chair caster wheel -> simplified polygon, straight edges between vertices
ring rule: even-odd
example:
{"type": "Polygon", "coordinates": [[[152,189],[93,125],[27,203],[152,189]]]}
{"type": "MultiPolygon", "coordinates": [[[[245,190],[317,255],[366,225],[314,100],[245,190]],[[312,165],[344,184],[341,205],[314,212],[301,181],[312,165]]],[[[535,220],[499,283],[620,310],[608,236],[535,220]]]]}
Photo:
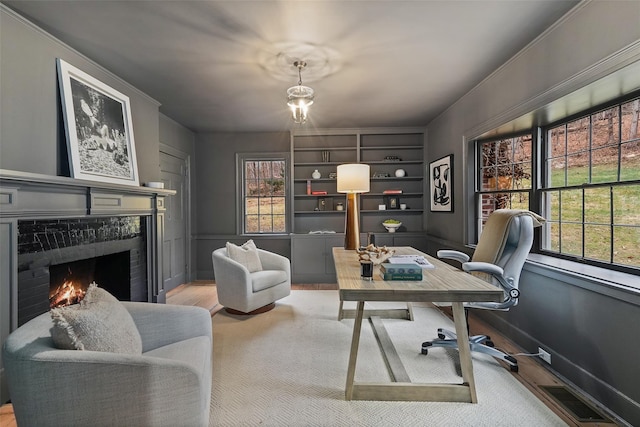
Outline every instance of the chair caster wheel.
{"type": "Polygon", "coordinates": [[[510,368],[511,372],[517,373],[519,370],[519,369],[518,365],[510,365],[510,368]]]}
{"type": "Polygon", "coordinates": [[[440,333],[437,334],[437,335],[439,339],[443,340],[447,337],[444,334],[440,333]]]}
{"type": "Polygon", "coordinates": [[[428,347],[432,346],[432,342],[423,342],[421,348],[421,354],[426,355],[428,354],[428,347]]]}
{"type": "Polygon", "coordinates": [[[486,340],[484,344],[489,347],[495,347],[495,346],[494,342],[490,340],[486,340]]]}

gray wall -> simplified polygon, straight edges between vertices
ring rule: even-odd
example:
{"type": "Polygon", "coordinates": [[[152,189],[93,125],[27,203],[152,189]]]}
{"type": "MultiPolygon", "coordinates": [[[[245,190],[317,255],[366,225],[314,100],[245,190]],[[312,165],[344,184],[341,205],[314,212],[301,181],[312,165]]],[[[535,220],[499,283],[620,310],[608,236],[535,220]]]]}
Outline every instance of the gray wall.
{"type": "MultiPolygon", "coordinates": [[[[472,229],[473,180],[466,174],[472,166],[467,158],[471,147],[469,140],[573,91],[625,65],[629,58],[640,59],[640,2],[589,2],[582,4],[532,44],[458,101],[427,126],[427,158],[432,161],[450,153],[454,153],[454,189],[455,211],[451,213],[426,213],[426,228],[431,238],[432,252],[446,244],[464,250],[472,229]]],[[[619,289],[602,281],[544,266],[528,264],[521,280],[522,302],[506,314],[485,314],[485,318],[529,351],[536,352],[539,345],[552,353],[552,368],[632,424],[640,426],[640,388],[637,383],[640,348],[636,326],[640,320],[640,298],[637,291],[619,289]]],[[[595,277],[612,278],[611,273],[601,269],[595,277]]]]}
{"type": "Polygon", "coordinates": [[[58,90],[56,58],[62,59],[129,97],[131,105],[136,152],[140,182],[159,180],[158,128],[158,103],[137,89],[13,13],[3,8],[0,12],[0,49],[2,56],[0,63],[0,168],[12,170],[58,176],[69,176],[62,114],[58,90]]]}
{"type": "MultiPolygon", "coordinates": [[[[227,241],[242,243],[248,239],[235,234],[238,227],[237,217],[236,170],[236,153],[276,152],[290,152],[290,133],[217,133],[197,134],[196,139],[196,189],[198,197],[193,200],[197,218],[196,245],[196,273],[198,279],[209,279],[213,277],[211,254],[213,250],[224,246],[227,241]]],[[[252,237],[259,247],[275,252],[290,258],[290,242],[288,236],[279,237],[252,237]]]]}

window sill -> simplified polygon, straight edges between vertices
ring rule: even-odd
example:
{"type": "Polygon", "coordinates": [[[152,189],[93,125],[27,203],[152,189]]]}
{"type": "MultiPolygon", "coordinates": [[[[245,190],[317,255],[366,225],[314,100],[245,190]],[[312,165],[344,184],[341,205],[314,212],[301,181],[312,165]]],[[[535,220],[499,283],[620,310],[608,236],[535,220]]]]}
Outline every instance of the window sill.
{"type": "Polygon", "coordinates": [[[527,259],[526,269],[549,277],[556,278],[592,291],[604,294],[630,302],[634,301],[640,306],[640,277],[630,274],[575,262],[545,255],[530,253],[527,259]]]}

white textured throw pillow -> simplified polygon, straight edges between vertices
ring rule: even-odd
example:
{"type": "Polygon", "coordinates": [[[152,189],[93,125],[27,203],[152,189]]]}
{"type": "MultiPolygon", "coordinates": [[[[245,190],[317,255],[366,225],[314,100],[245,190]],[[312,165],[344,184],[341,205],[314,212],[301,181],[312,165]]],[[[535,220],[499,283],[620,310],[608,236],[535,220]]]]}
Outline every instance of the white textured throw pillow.
{"type": "Polygon", "coordinates": [[[263,270],[262,265],[258,253],[257,248],[253,240],[249,240],[241,246],[238,246],[228,241],[226,245],[227,252],[230,258],[246,267],[250,273],[263,270]]]}
{"type": "Polygon", "coordinates": [[[64,307],[54,308],[51,311],[54,326],[51,331],[52,337],[56,346],[61,349],[96,351],[131,354],[138,355],[142,354],[142,344],[140,335],[132,317],[127,310],[115,297],[105,290],[92,283],[89,287],[83,299],[80,303],[64,307]]]}

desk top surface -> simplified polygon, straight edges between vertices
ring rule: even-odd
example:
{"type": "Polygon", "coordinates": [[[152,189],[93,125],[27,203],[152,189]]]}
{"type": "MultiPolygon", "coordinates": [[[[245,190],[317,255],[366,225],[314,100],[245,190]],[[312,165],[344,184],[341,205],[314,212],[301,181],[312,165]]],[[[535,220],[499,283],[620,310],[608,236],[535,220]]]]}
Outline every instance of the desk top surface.
{"type": "Polygon", "coordinates": [[[341,301],[392,301],[415,302],[421,301],[442,302],[497,302],[502,301],[503,293],[501,289],[476,277],[411,247],[393,247],[398,255],[423,255],[435,268],[422,270],[423,276],[422,281],[384,281],[379,266],[375,266],[373,281],[365,280],[360,277],[360,266],[357,251],[337,247],[333,247],[333,254],[336,271],[340,297],[341,301]]]}

